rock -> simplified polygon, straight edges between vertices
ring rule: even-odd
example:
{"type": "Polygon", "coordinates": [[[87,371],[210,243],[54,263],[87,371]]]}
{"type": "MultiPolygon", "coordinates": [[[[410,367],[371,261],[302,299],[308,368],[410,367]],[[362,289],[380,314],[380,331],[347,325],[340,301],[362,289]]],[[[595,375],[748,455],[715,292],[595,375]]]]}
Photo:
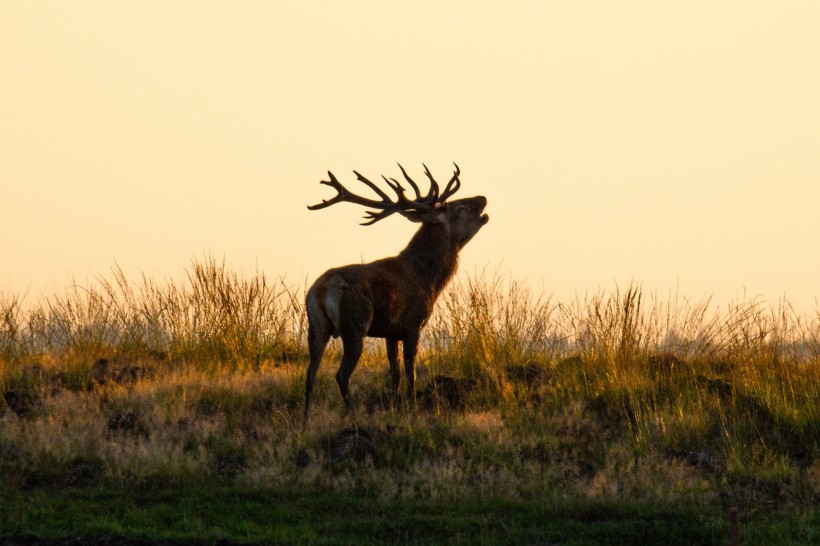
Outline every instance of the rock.
{"type": "Polygon", "coordinates": [[[102,385],[108,383],[113,383],[128,386],[133,386],[140,379],[149,375],[146,369],[142,367],[120,362],[113,362],[106,358],[99,358],[91,365],[91,374],[93,382],[98,385],[102,385]]]}
{"type": "Polygon", "coordinates": [[[142,418],[134,411],[128,410],[120,410],[113,413],[108,420],[107,425],[108,429],[112,432],[120,432],[136,436],[149,437],[150,433],[149,428],[142,418]]]}
{"type": "Polygon", "coordinates": [[[365,429],[354,427],[344,429],[334,440],[331,445],[330,452],[331,461],[337,463],[351,460],[360,463],[369,458],[371,461],[375,461],[377,457],[377,450],[372,440],[371,436],[365,429]]]}
{"type": "Polygon", "coordinates": [[[44,376],[44,373],[42,365],[34,363],[36,364],[29,364],[24,366],[21,371],[21,378],[24,383],[29,384],[37,383],[43,380],[44,376]]]}
{"type": "Polygon", "coordinates": [[[39,413],[42,408],[42,400],[37,394],[23,389],[14,389],[6,391],[3,395],[3,399],[7,407],[18,416],[23,418],[33,416],[39,413]]]}
{"type": "Polygon", "coordinates": [[[298,468],[305,468],[311,463],[311,458],[307,450],[303,449],[296,454],[295,463],[298,468]]]}
{"type": "Polygon", "coordinates": [[[437,375],[433,379],[424,389],[421,396],[422,403],[429,408],[437,408],[443,406],[453,409],[462,409],[465,405],[466,395],[476,388],[476,384],[475,380],[441,375],[437,375]]]}
{"type": "Polygon", "coordinates": [[[661,379],[668,379],[675,374],[679,374],[685,369],[685,363],[680,359],[674,355],[665,353],[649,356],[646,362],[647,369],[651,377],[656,380],[661,379]]]}
{"type": "Polygon", "coordinates": [[[91,365],[91,375],[94,382],[98,384],[103,384],[109,380],[109,360],[105,358],[99,358],[91,365]]]}
{"type": "Polygon", "coordinates": [[[540,365],[533,363],[529,363],[524,365],[510,365],[505,368],[505,374],[510,381],[524,383],[529,387],[537,387],[545,383],[547,376],[546,370],[540,365]]]}

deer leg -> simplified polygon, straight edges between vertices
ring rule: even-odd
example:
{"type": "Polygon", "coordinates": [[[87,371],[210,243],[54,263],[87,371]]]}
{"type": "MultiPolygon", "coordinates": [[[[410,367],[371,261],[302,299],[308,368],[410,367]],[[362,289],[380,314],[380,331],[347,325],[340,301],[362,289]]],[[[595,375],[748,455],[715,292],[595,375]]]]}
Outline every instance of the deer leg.
{"type": "Polygon", "coordinates": [[[331,334],[327,325],[320,321],[320,324],[315,324],[315,321],[309,321],[308,337],[310,362],[307,370],[304,413],[304,419],[306,424],[308,413],[312,389],[316,374],[321,362],[325,348],[331,334]]]}
{"type": "Polygon", "coordinates": [[[352,409],[349,393],[349,380],[360,358],[363,348],[363,338],[356,336],[351,336],[347,337],[343,337],[343,355],[340,366],[336,375],[336,380],[339,387],[346,406],[348,410],[352,409]]]}
{"type": "Polygon", "coordinates": [[[387,357],[389,362],[393,389],[394,394],[397,394],[400,383],[401,375],[398,359],[398,340],[396,339],[386,338],[386,345],[387,357]]]}
{"type": "Polygon", "coordinates": [[[415,372],[414,363],[419,339],[417,335],[410,338],[403,340],[403,353],[405,372],[407,383],[407,393],[408,401],[412,406],[415,402],[415,372]]]}

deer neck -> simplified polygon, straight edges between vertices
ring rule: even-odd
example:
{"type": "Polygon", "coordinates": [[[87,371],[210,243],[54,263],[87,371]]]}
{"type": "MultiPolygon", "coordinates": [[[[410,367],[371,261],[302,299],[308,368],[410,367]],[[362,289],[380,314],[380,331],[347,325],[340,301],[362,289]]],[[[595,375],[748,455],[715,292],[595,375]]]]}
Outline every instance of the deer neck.
{"type": "Polygon", "coordinates": [[[408,263],[429,290],[432,297],[436,298],[455,272],[458,264],[458,246],[450,237],[449,230],[445,224],[432,224],[424,223],[416,233],[403,251],[399,254],[398,259],[408,263]]]}

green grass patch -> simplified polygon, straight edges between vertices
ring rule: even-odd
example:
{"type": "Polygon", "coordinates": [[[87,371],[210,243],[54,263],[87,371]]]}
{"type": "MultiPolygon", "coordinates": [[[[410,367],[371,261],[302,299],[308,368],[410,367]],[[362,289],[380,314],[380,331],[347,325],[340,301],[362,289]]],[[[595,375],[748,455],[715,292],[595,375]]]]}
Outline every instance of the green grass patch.
{"type": "MultiPolygon", "coordinates": [[[[716,544],[728,542],[728,515],[722,511],[705,512],[654,503],[597,501],[593,502],[538,499],[511,501],[488,499],[465,499],[458,502],[409,501],[387,502],[329,492],[309,495],[271,490],[248,491],[231,488],[208,488],[193,490],[116,490],[81,489],[20,491],[3,490],[4,508],[0,517],[0,537],[35,537],[50,539],[80,536],[93,541],[121,537],[149,541],[192,541],[203,543],[338,544],[651,544],[716,544]]],[[[743,544],[808,544],[818,539],[817,525],[820,515],[817,511],[806,513],[742,514],[743,544]]]]}

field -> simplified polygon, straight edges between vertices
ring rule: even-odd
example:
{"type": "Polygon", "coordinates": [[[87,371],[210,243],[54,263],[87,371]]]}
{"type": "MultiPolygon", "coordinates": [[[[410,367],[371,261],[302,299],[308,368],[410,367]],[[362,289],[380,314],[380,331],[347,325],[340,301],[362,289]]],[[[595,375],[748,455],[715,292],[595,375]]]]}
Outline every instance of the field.
{"type": "Polygon", "coordinates": [[[100,543],[487,544],[729,544],[729,509],[738,507],[742,544],[820,544],[820,314],[798,315],[785,301],[774,307],[751,300],[721,308],[673,294],[662,300],[634,285],[560,302],[497,276],[463,277],[447,289],[425,331],[417,365],[417,401],[392,400],[383,341],[371,340],[351,382],[356,411],[346,414],[333,377],[341,349],[331,343],[318,376],[310,422],[304,428],[301,417],[306,359],[303,289],[257,274],[239,275],[217,260],[194,261],[184,281],[130,280],[117,269],[107,278],[33,302],[0,293],[0,540],[54,544],[79,537],[100,543]]]}

